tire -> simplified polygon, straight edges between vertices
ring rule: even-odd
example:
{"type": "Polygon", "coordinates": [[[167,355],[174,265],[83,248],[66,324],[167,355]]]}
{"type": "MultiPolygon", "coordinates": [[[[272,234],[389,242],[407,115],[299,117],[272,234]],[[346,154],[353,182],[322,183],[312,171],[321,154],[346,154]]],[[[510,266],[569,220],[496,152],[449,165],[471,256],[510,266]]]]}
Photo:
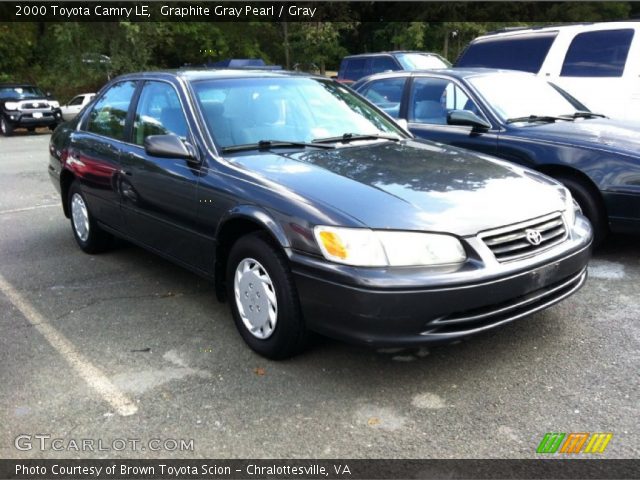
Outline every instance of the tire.
{"type": "Polygon", "coordinates": [[[10,121],[9,123],[3,115],[0,119],[0,130],[3,136],[8,137],[12,135],[15,128],[11,125],[10,121]]]}
{"type": "Polygon", "coordinates": [[[112,244],[113,238],[110,234],[101,229],[94,218],[90,213],[86,199],[80,188],[78,183],[74,181],[69,189],[67,202],[73,235],[80,248],[86,253],[92,254],[101,252],[110,248],[112,244]]]}
{"type": "Polygon", "coordinates": [[[233,246],[229,255],[226,276],[227,293],[234,321],[240,334],[249,347],[262,356],[275,360],[288,358],[301,352],[307,346],[308,336],[302,316],[297,292],[287,260],[283,253],[272,245],[265,234],[258,233],[241,237],[233,246]],[[244,304],[240,299],[244,294],[244,304]]]}
{"type": "Polygon", "coordinates": [[[570,191],[573,197],[579,205],[583,213],[589,220],[592,226],[594,235],[593,243],[595,248],[605,240],[609,233],[607,213],[602,201],[592,190],[591,188],[578,179],[571,177],[559,176],[555,178],[565,185],[570,191]]]}

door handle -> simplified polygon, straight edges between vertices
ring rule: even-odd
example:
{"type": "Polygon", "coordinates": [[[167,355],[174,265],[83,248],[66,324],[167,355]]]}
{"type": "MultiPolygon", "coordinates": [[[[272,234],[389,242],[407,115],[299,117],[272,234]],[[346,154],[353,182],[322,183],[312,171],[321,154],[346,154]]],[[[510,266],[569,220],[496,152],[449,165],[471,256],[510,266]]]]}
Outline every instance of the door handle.
{"type": "Polygon", "coordinates": [[[122,175],[131,176],[132,176],[132,172],[130,171],[121,169],[119,173],[122,175]]]}

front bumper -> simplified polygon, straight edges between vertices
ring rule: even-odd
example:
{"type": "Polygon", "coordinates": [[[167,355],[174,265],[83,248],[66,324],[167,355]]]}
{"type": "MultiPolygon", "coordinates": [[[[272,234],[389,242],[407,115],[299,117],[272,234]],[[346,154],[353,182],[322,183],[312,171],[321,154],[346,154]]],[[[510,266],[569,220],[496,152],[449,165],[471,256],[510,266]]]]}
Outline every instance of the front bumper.
{"type": "Polygon", "coordinates": [[[62,115],[60,109],[54,109],[49,111],[35,112],[26,112],[18,110],[12,111],[6,111],[4,115],[7,120],[16,128],[39,127],[54,125],[62,121],[62,115]]]}
{"type": "Polygon", "coordinates": [[[381,347],[407,346],[447,342],[501,325],[544,309],[568,297],[580,288],[586,280],[586,267],[591,255],[592,228],[581,215],[577,220],[577,226],[566,241],[536,256],[508,264],[491,263],[487,258],[472,258],[461,267],[419,268],[369,269],[340,266],[295,253],[291,253],[292,269],[308,329],[339,339],[381,347]]]}

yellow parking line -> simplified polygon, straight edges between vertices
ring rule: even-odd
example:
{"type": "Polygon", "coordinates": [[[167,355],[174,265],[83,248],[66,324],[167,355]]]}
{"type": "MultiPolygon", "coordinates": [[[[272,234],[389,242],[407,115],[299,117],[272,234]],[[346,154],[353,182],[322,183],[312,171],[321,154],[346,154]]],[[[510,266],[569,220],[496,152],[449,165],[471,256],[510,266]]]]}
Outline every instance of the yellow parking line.
{"type": "Polygon", "coordinates": [[[119,415],[126,416],[136,414],[137,406],[128,398],[107,378],[103,372],[82,355],[66,337],[49,324],[43,316],[29,304],[27,300],[0,274],[0,290],[22,314],[29,322],[67,362],[85,382],[97,392],[119,415]]]}

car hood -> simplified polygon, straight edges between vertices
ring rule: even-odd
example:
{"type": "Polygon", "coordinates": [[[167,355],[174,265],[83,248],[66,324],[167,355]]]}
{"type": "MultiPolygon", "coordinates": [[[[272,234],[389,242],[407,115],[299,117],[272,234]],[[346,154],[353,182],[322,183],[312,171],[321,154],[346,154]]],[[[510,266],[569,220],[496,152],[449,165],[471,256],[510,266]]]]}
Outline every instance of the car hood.
{"type": "Polygon", "coordinates": [[[571,122],[560,121],[553,123],[524,127],[520,130],[526,137],[563,144],[568,144],[580,147],[604,149],[638,156],[640,149],[640,141],[637,136],[640,131],[640,123],[618,121],[607,119],[588,119],[571,122]]]}
{"type": "Polygon", "coordinates": [[[245,155],[234,158],[233,163],[283,187],[315,204],[336,209],[370,228],[448,232],[463,236],[533,218],[563,209],[564,203],[555,183],[539,174],[490,157],[455,148],[418,140],[408,140],[400,142],[379,142],[330,150],[308,150],[291,154],[275,152],[245,155]]]}

